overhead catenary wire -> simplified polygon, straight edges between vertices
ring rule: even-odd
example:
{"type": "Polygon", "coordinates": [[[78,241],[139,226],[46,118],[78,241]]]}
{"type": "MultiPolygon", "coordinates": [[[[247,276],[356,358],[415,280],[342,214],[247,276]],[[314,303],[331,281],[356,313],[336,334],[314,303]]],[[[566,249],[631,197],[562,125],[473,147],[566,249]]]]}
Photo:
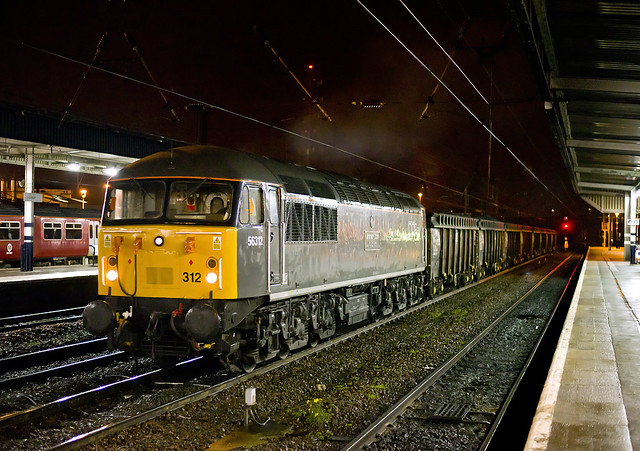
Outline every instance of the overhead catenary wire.
{"type": "Polygon", "coordinates": [[[311,101],[320,111],[326,120],[330,121],[331,123],[332,119],[324,109],[318,101],[309,91],[295,74],[288,66],[272,45],[270,41],[265,36],[263,31],[256,26],[252,27],[256,33],[262,39],[264,44],[271,52],[278,61],[291,76],[305,94],[311,101]]]}
{"type": "Polygon", "coordinates": [[[473,118],[518,162],[535,180],[561,204],[571,211],[571,209],[530,169],[522,161],[485,123],[460,99],[446,83],[441,79],[399,38],[360,0],[356,0],[359,5],[377,22],[419,63],[422,67],[428,71],[430,75],[436,79],[473,118]]]}
{"type": "MultiPolygon", "coordinates": [[[[540,157],[548,164],[548,161],[543,152],[539,152],[538,146],[534,143],[532,138],[509,104],[505,102],[505,106],[533,149],[537,151],[540,157]]],[[[454,27],[458,26],[439,0],[436,0],[436,2],[445,16],[454,27]]],[[[492,77],[492,75],[483,62],[481,60],[480,66],[488,77],[492,77]]],[[[501,98],[505,97],[499,86],[493,84],[491,86],[495,89],[501,98]]],[[[470,17],[464,8],[464,6],[458,1],[458,5],[467,19],[470,17]]],[[[466,43],[469,48],[472,47],[463,34],[460,39],[466,43]]]]}
{"type": "Polygon", "coordinates": [[[249,121],[254,123],[322,146],[395,172],[421,182],[462,196],[466,195],[471,198],[499,208],[503,208],[515,211],[520,210],[489,200],[468,194],[466,194],[462,191],[443,185],[433,181],[389,165],[355,153],[342,148],[295,132],[228,109],[196,98],[176,91],[167,89],[157,85],[147,82],[110,70],[87,63],[68,56],[64,55],[29,44],[25,42],[20,42],[20,45],[48,55],[57,58],[83,66],[88,67],[97,71],[147,87],[163,91],[193,103],[199,103],[217,111],[249,121]]]}
{"type": "MultiPolygon", "coordinates": [[[[455,61],[452,56],[447,52],[433,35],[411,10],[402,0],[398,0],[404,7],[407,11],[427,34],[433,41],[442,52],[448,59],[450,63],[454,65],[467,81],[483,100],[485,104],[489,104],[489,102],[476,86],[469,78],[466,74],[455,61]]],[[[459,39],[463,37],[463,33],[459,33],[459,39]]]]}

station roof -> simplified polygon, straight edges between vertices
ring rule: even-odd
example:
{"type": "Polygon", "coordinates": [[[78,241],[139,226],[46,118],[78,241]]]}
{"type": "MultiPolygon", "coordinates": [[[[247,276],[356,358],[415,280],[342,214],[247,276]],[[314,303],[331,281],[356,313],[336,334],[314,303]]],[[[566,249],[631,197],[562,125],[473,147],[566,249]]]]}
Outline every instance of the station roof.
{"type": "Polygon", "coordinates": [[[83,149],[72,148],[49,144],[6,138],[0,138],[0,163],[25,165],[25,154],[27,149],[32,151],[34,156],[34,163],[36,167],[66,171],[79,172],[96,175],[111,176],[118,172],[121,168],[135,161],[136,158],[83,149]]]}
{"type": "Polygon", "coordinates": [[[549,1],[533,0],[528,14],[522,9],[514,8],[519,22],[521,34],[528,43],[529,59],[543,94],[547,99],[546,107],[574,189],[585,200],[602,211],[623,212],[623,196],[640,185],[640,71],[640,4],[635,0],[604,1],[562,0],[549,1]]]}

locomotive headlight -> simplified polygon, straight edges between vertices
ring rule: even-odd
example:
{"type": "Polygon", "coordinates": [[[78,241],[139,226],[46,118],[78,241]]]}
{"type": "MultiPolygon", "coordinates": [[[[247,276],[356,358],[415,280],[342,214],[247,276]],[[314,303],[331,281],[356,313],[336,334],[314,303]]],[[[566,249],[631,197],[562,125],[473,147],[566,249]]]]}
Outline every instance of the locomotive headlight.
{"type": "Polygon", "coordinates": [[[218,265],[216,258],[209,258],[207,261],[207,266],[210,270],[205,277],[208,284],[215,284],[218,280],[218,276],[215,272],[211,271],[218,265]]]}
{"type": "Polygon", "coordinates": [[[213,272],[209,272],[206,276],[206,279],[207,283],[211,284],[215,284],[217,282],[218,278],[217,274],[213,272]]]}
{"type": "Polygon", "coordinates": [[[112,269],[107,272],[106,276],[109,281],[113,282],[118,279],[118,274],[116,270],[114,269],[112,269]]]}
{"type": "Polygon", "coordinates": [[[164,243],[164,238],[161,236],[156,236],[154,239],[154,243],[157,247],[161,247],[164,243]]]}

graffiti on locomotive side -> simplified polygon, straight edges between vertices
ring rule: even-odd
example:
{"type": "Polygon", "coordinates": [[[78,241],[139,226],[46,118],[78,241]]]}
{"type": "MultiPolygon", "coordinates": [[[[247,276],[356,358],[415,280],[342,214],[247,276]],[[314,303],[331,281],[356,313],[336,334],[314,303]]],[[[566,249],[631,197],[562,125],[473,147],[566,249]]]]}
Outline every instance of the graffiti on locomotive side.
{"type": "Polygon", "coordinates": [[[387,233],[387,241],[415,242],[420,241],[421,237],[421,233],[420,229],[415,221],[408,221],[406,230],[396,229],[389,229],[387,233]]]}

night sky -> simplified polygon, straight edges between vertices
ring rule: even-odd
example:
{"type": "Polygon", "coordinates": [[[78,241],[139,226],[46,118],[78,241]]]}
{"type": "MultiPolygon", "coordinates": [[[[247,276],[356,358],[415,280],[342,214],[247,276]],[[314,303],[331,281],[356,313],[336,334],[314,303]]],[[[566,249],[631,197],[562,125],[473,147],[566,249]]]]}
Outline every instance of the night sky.
{"type": "Polygon", "coordinates": [[[174,2],[98,0],[69,2],[4,1],[0,7],[0,35],[4,70],[0,71],[0,102],[36,109],[65,117],[64,122],[85,121],[193,142],[199,141],[198,124],[201,113],[185,110],[186,105],[207,104],[206,143],[227,146],[304,165],[331,170],[403,190],[415,196],[421,191],[427,210],[464,212],[464,190],[469,194],[468,212],[537,224],[553,225],[552,209],[559,215],[584,215],[587,206],[573,192],[539,94],[503,0],[435,1],[252,1],[230,2],[200,1],[174,2]],[[491,140],[491,178],[488,182],[489,134],[477,120],[489,128],[529,168],[548,190],[520,165],[501,143],[491,140]],[[426,32],[430,32],[470,79],[469,83],[426,32]],[[479,120],[463,107],[428,70],[436,74],[479,120]],[[276,56],[276,52],[312,97],[308,96],[276,56]]]}

